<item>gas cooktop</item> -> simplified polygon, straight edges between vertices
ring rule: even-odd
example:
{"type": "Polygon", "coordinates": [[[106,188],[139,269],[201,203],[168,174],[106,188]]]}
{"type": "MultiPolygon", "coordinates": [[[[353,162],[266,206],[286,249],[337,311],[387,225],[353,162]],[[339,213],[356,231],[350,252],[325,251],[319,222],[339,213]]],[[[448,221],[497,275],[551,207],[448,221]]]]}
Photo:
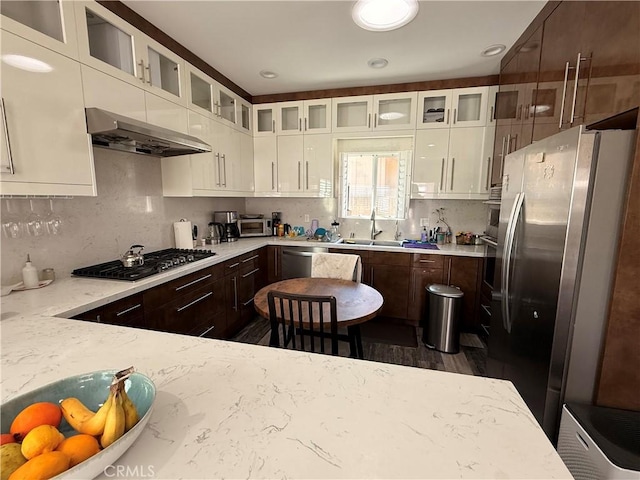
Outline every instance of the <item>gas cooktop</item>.
{"type": "Polygon", "coordinates": [[[216,254],[208,250],[195,250],[171,248],[144,254],[144,265],[133,267],[125,267],[120,260],[95,265],[74,270],[72,274],[78,276],[111,279],[130,281],[134,281],[160,273],[170,269],[209,258],[216,254]]]}

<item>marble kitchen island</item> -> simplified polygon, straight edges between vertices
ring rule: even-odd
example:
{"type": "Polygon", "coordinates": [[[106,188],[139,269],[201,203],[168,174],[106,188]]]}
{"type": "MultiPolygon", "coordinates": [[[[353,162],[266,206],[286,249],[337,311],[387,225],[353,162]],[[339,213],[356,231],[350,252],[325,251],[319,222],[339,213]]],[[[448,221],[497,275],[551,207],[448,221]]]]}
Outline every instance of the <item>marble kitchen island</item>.
{"type": "Polygon", "coordinates": [[[129,468],[129,478],[326,478],[572,478],[557,453],[510,382],[379,363],[77,321],[27,313],[0,321],[2,402],[60,378],[101,369],[119,369],[132,365],[155,381],[158,393],[150,422],[138,440],[117,463],[129,468]]]}

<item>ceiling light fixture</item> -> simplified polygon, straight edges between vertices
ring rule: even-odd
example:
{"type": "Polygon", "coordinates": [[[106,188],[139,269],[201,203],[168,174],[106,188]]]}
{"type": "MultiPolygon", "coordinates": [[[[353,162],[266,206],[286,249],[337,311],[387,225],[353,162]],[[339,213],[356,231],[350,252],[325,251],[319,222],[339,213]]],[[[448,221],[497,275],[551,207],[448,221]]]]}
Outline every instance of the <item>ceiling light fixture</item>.
{"type": "Polygon", "coordinates": [[[372,58],[374,59],[370,59],[367,63],[370,68],[379,69],[386,67],[388,64],[388,60],[387,60],[383,58],[372,58]]]}
{"type": "Polygon", "coordinates": [[[489,57],[498,55],[503,52],[506,48],[506,46],[501,44],[496,44],[488,47],[484,49],[481,53],[481,55],[485,57],[489,57]]]}
{"type": "Polygon", "coordinates": [[[413,20],[417,14],[419,6],[417,0],[358,0],[352,9],[352,18],[357,25],[364,29],[372,31],[390,31],[401,27],[407,24],[413,20]]]}
{"type": "Polygon", "coordinates": [[[258,73],[264,78],[269,79],[273,79],[278,77],[278,74],[274,72],[266,70],[263,70],[258,73]]]}

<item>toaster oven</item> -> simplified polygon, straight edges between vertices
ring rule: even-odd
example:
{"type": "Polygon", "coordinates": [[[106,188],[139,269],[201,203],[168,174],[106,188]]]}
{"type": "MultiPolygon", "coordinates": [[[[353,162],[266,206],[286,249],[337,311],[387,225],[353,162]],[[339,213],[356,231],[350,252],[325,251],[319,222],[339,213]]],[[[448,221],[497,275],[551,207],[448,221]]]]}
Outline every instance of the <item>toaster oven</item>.
{"type": "Polygon", "coordinates": [[[272,220],[263,218],[257,219],[241,219],[238,222],[240,237],[253,237],[272,236],[272,220]]]}

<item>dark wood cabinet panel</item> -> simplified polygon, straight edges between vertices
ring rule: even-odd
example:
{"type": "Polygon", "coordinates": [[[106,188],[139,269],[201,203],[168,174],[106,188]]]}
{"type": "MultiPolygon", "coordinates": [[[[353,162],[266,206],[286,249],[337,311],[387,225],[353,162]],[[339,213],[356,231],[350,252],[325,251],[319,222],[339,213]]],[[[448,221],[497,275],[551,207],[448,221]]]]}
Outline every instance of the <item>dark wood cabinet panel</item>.
{"type": "MultiPolygon", "coordinates": [[[[384,303],[380,315],[385,316],[403,319],[407,319],[408,305],[408,299],[410,270],[409,266],[381,265],[370,265],[368,268],[370,281],[370,285],[381,293],[384,299],[384,303]]],[[[409,255],[403,254],[396,254],[406,257],[409,261],[409,255]]]]}
{"type": "Polygon", "coordinates": [[[445,271],[444,275],[446,284],[453,285],[460,288],[464,292],[462,311],[462,321],[461,326],[463,330],[472,331],[477,331],[480,329],[479,316],[479,300],[482,269],[482,259],[474,257],[448,256],[445,260],[445,271]]]}
{"type": "Polygon", "coordinates": [[[146,328],[142,294],[136,294],[95,309],[85,312],[74,317],[76,319],[101,323],[140,328],[146,328]]]}
{"type": "Polygon", "coordinates": [[[439,268],[428,267],[424,268],[411,268],[410,292],[410,296],[408,304],[408,317],[412,325],[418,326],[425,317],[426,313],[427,299],[426,286],[433,284],[443,284],[443,273],[442,264],[439,268]]]}
{"type": "Polygon", "coordinates": [[[427,268],[432,269],[443,269],[445,256],[441,255],[427,254],[421,254],[414,253],[412,256],[411,263],[413,267],[427,268]]]}
{"type": "Polygon", "coordinates": [[[384,252],[376,251],[372,251],[368,259],[368,263],[372,265],[381,265],[400,266],[409,267],[411,264],[412,257],[404,253],[384,252]]]}
{"type": "Polygon", "coordinates": [[[253,300],[255,293],[263,286],[266,276],[264,269],[266,254],[256,250],[226,262],[227,274],[224,281],[225,285],[226,335],[230,336],[248,324],[255,314],[253,300]]]}
{"type": "Polygon", "coordinates": [[[143,292],[144,305],[146,310],[151,311],[156,309],[183,294],[194,289],[197,289],[210,284],[222,277],[223,265],[218,264],[181,277],[175,280],[167,282],[143,292]]]}
{"type": "Polygon", "coordinates": [[[212,327],[216,327],[221,335],[225,329],[224,325],[214,325],[211,319],[224,311],[224,282],[222,278],[206,285],[195,288],[184,294],[174,298],[169,302],[157,309],[145,312],[145,316],[149,327],[157,330],[175,333],[201,335],[212,327]]]}
{"type": "Polygon", "coordinates": [[[269,284],[277,282],[282,280],[281,257],[281,247],[277,246],[267,246],[267,283],[269,284]]]}

